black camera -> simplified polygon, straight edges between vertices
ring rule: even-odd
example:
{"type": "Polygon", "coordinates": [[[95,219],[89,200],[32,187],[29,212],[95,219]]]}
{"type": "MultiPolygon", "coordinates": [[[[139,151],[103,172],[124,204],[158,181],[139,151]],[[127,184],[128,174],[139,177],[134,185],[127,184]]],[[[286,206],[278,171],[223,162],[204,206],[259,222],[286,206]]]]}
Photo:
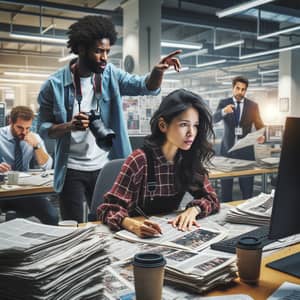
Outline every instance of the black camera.
{"type": "Polygon", "coordinates": [[[97,145],[102,149],[108,152],[111,148],[113,143],[112,139],[116,137],[115,132],[111,129],[106,127],[101,117],[100,113],[94,110],[90,110],[90,112],[86,113],[89,117],[89,127],[94,136],[96,140],[97,145]]]}

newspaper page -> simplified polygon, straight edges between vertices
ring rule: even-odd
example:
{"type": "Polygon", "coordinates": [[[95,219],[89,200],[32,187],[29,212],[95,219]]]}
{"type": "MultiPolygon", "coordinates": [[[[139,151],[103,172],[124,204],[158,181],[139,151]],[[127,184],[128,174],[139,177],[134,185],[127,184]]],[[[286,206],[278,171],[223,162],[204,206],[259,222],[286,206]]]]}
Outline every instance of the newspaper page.
{"type": "Polygon", "coordinates": [[[298,284],[293,283],[289,282],[284,282],[271,296],[266,299],[269,300],[283,300],[281,299],[288,300],[300,300],[300,285],[298,284]]]}
{"type": "Polygon", "coordinates": [[[222,239],[226,236],[226,232],[224,232],[217,230],[209,229],[202,227],[195,227],[190,231],[180,231],[169,224],[167,219],[163,218],[152,217],[149,219],[159,224],[162,230],[163,234],[161,235],[146,239],[140,238],[136,235],[126,230],[122,230],[116,233],[116,237],[130,241],[145,243],[162,245],[189,250],[199,251],[207,247],[212,243],[216,242],[222,239]]]}
{"type": "Polygon", "coordinates": [[[215,170],[219,171],[228,172],[251,169],[256,166],[256,161],[237,159],[226,157],[220,156],[216,156],[211,160],[212,165],[209,167],[211,170],[215,170]]]}
{"type": "Polygon", "coordinates": [[[257,140],[260,136],[264,135],[265,129],[266,128],[262,128],[258,130],[250,133],[245,136],[245,137],[238,140],[231,149],[228,150],[228,152],[231,152],[245,147],[257,144],[257,140]]]}
{"type": "Polygon", "coordinates": [[[248,214],[253,215],[260,217],[271,217],[272,208],[273,204],[274,190],[270,194],[262,193],[261,193],[257,196],[252,198],[237,206],[238,210],[248,214]]]}
{"type": "Polygon", "coordinates": [[[93,230],[92,228],[86,228],[64,227],[47,225],[30,221],[25,219],[16,219],[0,224],[0,254],[6,253],[19,252],[20,254],[29,252],[38,248],[43,247],[48,247],[54,244],[68,240],[85,232],[93,230]]]}
{"type": "Polygon", "coordinates": [[[232,208],[227,212],[226,219],[227,222],[246,224],[258,226],[269,225],[272,209],[274,193],[273,190],[271,194],[261,193],[259,195],[249,199],[243,203],[237,206],[232,208]]]}

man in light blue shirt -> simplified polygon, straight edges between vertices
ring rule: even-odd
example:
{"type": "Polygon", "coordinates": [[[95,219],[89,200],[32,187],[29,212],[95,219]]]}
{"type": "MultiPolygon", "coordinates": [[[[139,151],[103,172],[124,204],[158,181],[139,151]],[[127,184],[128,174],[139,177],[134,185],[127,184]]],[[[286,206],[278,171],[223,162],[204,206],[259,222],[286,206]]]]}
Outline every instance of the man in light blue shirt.
{"type": "Polygon", "coordinates": [[[141,95],[155,95],[159,93],[164,71],[173,66],[178,72],[180,68],[180,61],[175,57],[181,50],[174,51],[161,60],[153,69],[151,73],[144,76],[133,75],[125,72],[111,64],[107,63],[110,48],[115,43],[117,35],[115,28],[111,21],[101,16],[86,16],[70,26],[68,33],[69,37],[68,46],[72,52],[78,55],[78,59],[74,60],[68,65],[59,70],[48,79],[42,87],[38,99],[40,106],[40,132],[43,138],[56,138],[54,188],[60,195],[60,206],[62,219],[72,219],[83,222],[83,210],[82,205],[84,200],[90,205],[96,180],[100,169],[111,159],[127,157],[132,152],[123,115],[122,95],[134,96],[141,95]],[[112,130],[115,134],[111,149],[104,147],[98,147],[95,141],[95,136],[91,132],[90,120],[87,112],[92,110],[98,113],[105,129],[112,130]]]}
{"type": "MultiPolygon", "coordinates": [[[[11,170],[22,171],[27,171],[31,165],[34,166],[45,169],[51,169],[53,161],[51,157],[47,152],[44,143],[38,134],[31,132],[30,129],[34,117],[34,113],[30,108],[23,106],[17,106],[12,109],[10,116],[11,125],[0,128],[0,174],[11,170]]],[[[13,199],[0,199],[0,208],[5,211],[12,210],[16,211],[18,217],[25,217],[34,216],[40,219],[41,222],[55,225],[58,221],[58,215],[57,211],[48,200],[47,198],[37,197],[39,198],[13,199]]]]}

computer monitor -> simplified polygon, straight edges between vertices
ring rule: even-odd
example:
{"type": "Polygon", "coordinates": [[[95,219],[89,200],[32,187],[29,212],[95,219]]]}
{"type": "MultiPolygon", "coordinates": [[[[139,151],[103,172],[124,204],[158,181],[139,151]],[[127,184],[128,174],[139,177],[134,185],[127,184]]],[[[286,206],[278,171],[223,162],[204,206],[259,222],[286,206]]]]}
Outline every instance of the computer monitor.
{"type": "MultiPolygon", "coordinates": [[[[277,183],[274,198],[270,226],[269,239],[280,239],[291,235],[300,233],[300,118],[294,117],[288,117],[286,121],[279,166],[277,183]]],[[[272,262],[266,265],[280,271],[300,277],[300,252],[276,261],[272,262]]]]}

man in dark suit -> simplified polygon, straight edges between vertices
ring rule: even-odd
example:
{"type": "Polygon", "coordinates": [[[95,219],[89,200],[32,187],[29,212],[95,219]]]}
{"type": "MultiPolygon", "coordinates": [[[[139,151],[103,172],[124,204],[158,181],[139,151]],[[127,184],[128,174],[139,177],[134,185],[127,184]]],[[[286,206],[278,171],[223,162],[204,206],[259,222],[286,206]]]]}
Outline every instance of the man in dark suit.
{"type": "MultiPolygon", "coordinates": [[[[259,112],[258,104],[244,97],[248,87],[248,79],[240,76],[234,78],[232,82],[233,90],[233,96],[229,98],[221,100],[220,101],[216,111],[213,116],[214,124],[222,120],[224,123],[224,135],[221,144],[220,155],[232,158],[251,160],[255,160],[254,151],[254,147],[250,146],[234,151],[228,153],[228,150],[235,144],[237,140],[244,137],[252,131],[253,124],[257,130],[265,126],[263,125],[259,112]]],[[[251,198],[253,193],[253,183],[254,177],[250,176],[248,177],[240,177],[239,182],[243,198],[244,199],[251,198]]],[[[221,180],[222,192],[222,202],[232,201],[232,193],[233,179],[228,179],[224,180],[221,180]]],[[[265,137],[261,136],[258,140],[258,143],[262,143],[265,141],[265,137]]]]}

